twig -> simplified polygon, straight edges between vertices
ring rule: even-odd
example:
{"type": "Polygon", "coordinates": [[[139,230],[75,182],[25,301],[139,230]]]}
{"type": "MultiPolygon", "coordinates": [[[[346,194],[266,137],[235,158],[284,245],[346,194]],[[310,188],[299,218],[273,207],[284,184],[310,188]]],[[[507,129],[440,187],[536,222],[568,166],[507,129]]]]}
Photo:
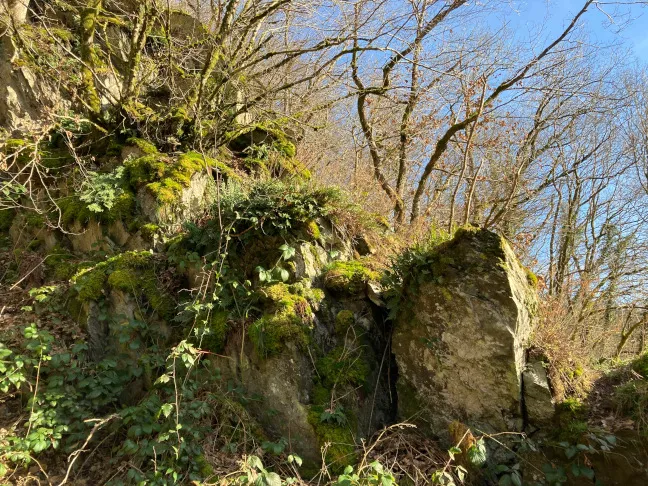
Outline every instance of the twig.
{"type": "Polygon", "coordinates": [[[71,453],[68,458],[69,464],[64,478],[59,484],[59,486],[64,485],[67,481],[72,469],[75,462],[77,460],[81,453],[85,451],[85,448],[91,440],[96,431],[104,425],[113,419],[120,416],[116,414],[113,414],[103,419],[95,419],[85,420],[86,423],[94,421],[98,421],[93,427],[85,441],[82,447],[71,453]]]}

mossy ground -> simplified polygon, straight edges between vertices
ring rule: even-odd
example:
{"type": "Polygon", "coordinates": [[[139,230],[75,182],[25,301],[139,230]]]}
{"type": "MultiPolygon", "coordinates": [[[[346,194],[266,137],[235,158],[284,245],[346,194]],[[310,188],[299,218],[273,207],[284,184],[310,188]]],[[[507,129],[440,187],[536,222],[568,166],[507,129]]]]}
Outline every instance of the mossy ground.
{"type": "Polygon", "coordinates": [[[644,435],[648,435],[648,353],[644,353],[629,363],[627,367],[633,372],[623,374],[629,377],[618,385],[615,391],[614,399],[623,414],[632,418],[635,422],[637,429],[644,435]]]}
{"type": "Polygon", "coordinates": [[[354,437],[349,424],[342,425],[323,421],[321,416],[326,407],[320,406],[312,406],[308,416],[308,420],[312,427],[321,445],[329,444],[324,457],[327,465],[333,473],[340,473],[346,466],[356,464],[358,459],[356,449],[354,437]]]}
{"type": "Polygon", "coordinates": [[[556,405],[555,421],[557,426],[556,429],[557,439],[565,441],[577,443],[585,433],[589,430],[588,420],[589,409],[587,405],[581,401],[575,398],[569,398],[556,405]]]}

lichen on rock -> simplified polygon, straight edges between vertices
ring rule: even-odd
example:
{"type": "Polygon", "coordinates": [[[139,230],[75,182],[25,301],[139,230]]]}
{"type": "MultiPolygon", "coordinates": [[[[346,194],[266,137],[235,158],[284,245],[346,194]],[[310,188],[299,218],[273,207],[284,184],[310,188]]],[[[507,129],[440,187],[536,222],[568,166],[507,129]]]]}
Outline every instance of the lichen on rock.
{"type": "Polygon", "coordinates": [[[444,431],[447,423],[457,419],[486,431],[522,430],[521,378],[525,363],[525,350],[533,323],[533,304],[537,302],[534,289],[530,288],[525,272],[507,243],[499,236],[486,230],[459,230],[454,239],[415,259],[402,286],[392,344],[399,370],[399,398],[401,418],[405,420],[416,415],[434,432],[444,431]]]}

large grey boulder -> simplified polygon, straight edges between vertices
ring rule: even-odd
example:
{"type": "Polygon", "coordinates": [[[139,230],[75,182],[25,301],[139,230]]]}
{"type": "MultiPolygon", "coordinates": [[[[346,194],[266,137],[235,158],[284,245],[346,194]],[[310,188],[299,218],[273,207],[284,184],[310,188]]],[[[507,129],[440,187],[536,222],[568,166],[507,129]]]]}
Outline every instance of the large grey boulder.
{"type": "Polygon", "coordinates": [[[488,432],[522,430],[522,372],[525,366],[525,348],[530,335],[537,304],[536,292],[529,283],[528,275],[505,240],[492,232],[481,230],[460,230],[453,239],[427,255],[413,269],[412,274],[404,284],[404,293],[396,319],[392,345],[399,371],[398,388],[399,413],[401,420],[413,421],[439,437],[447,437],[448,424],[458,419],[477,430],[488,432]]]}

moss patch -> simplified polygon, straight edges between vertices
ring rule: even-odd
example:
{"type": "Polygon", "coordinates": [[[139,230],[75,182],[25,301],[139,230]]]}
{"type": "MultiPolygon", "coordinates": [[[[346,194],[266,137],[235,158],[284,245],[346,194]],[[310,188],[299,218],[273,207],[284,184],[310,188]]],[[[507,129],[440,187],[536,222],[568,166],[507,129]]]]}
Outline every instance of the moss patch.
{"type": "Polygon", "coordinates": [[[136,147],[145,155],[153,155],[158,153],[157,147],[151,143],[147,141],[140,138],[132,137],[127,140],[126,145],[129,146],[136,147]]]}
{"type": "Polygon", "coordinates": [[[161,204],[172,204],[178,201],[184,189],[190,186],[192,176],[208,167],[215,168],[227,177],[236,178],[236,174],[227,165],[208,157],[204,157],[196,152],[190,152],[181,155],[175,159],[156,153],[149,154],[135,159],[128,160],[124,164],[127,170],[127,178],[131,186],[135,189],[144,186],[156,199],[161,204]]]}
{"type": "Polygon", "coordinates": [[[199,316],[199,320],[204,324],[198,330],[198,337],[201,348],[217,353],[222,352],[225,346],[229,327],[229,316],[228,312],[220,310],[212,310],[209,314],[203,317],[199,316]]]}
{"type": "Polygon", "coordinates": [[[573,442],[577,442],[589,429],[587,421],[589,410],[585,404],[574,398],[569,398],[556,405],[556,412],[555,419],[558,425],[557,429],[558,439],[573,442]]]}
{"type": "Polygon", "coordinates": [[[358,459],[353,434],[348,426],[321,421],[321,416],[324,411],[324,407],[320,406],[313,406],[309,412],[308,419],[321,445],[330,444],[326,451],[325,460],[330,469],[335,473],[342,471],[346,466],[356,464],[358,459]]]}
{"type": "MultiPolygon", "coordinates": [[[[125,190],[116,198],[112,207],[99,213],[89,210],[87,204],[80,200],[78,196],[72,196],[59,199],[57,203],[61,212],[61,219],[64,225],[69,225],[75,222],[85,225],[91,221],[95,221],[105,224],[110,224],[120,220],[127,224],[134,218],[135,214],[136,201],[134,195],[131,191],[125,190]]],[[[59,216],[55,213],[50,216],[56,220],[59,216]]]]}
{"type": "Polygon", "coordinates": [[[326,268],[324,276],[324,282],[327,289],[342,293],[354,295],[364,291],[368,282],[379,278],[379,274],[370,268],[365,261],[357,260],[345,262],[338,261],[331,264],[326,268]]]}
{"type": "Polygon", "coordinates": [[[82,302],[100,300],[104,296],[104,289],[109,288],[117,289],[145,299],[153,309],[161,316],[167,318],[171,317],[174,307],[173,299],[167,293],[160,289],[154,268],[153,255],[145,251],[134,251],[120,254],[94,266],[79,272],[70,279],[76,294],[76,298],[82,302]]]}
{"type": "Polygon", "coordinates": [[[342,387],[349,385],[356,387],[364,385],[368,374],[369,370],[361,350],[359,349],[352,350],[340,345],[324,357],[319,359],[316,364],[317,371],[322,380],[322,384],[327,388],[342,387]]]}
{"type": "Polygon", "coordinates": [[[340,336],[344,336],[347,332],[350,327],[355,323],[355,316],[353,312],[349,310],[342,310],[336,315],[335,324],[335,330],[336,334],[340,336]]]}
{"type": "Polygon", "coordinates": [[[290,341],[304,346],[308,340],[308,332],[312,325],[312,310],[308,300],[305,296],[303,288],[301,288],[280,283],[264,288],[259,291],[261,299],[266,305],[267,312],[248,328],[248,334],[260,355],[267,356],[277,354],[282,348],[284,343],[290,341]]]}
{"type": "Polygon", "coordinates": [[[319,240],[321,237],[321,232],[319,227],[315,221],[313,220],[309,220],[305,225],[305,230],[308,237],[312,240],[319,240]]]}
{"type": "Polygon", "coordinates": [[[69,252],[58,245],[56,245],[48,255],[45,261],[45,266],[48,273],[54,280],[69,280],[78,270],[78,266],[74,261],[74,257],[69,252]]]}

